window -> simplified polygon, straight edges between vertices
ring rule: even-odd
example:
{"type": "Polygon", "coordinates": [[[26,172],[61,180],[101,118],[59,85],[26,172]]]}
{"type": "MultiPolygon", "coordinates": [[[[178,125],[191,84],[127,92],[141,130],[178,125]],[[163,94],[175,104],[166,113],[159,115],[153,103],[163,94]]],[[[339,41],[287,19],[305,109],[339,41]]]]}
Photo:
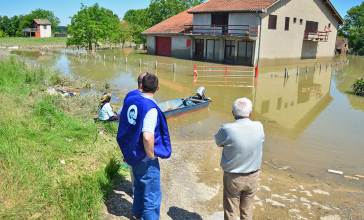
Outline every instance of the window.
{"type": "Polygon", "coordinates": [[[328,26],[328,28],[331,28],[331,23],[329,23],[328,26]]]}
{"type": "Polygon", "coordinates": [[[300,19],[300,25],[304,24],[303,23],[303,19],[300,19]]]}
{"type": "Polygon", "coordinates": [[[297,18],[296,17],[293,19],[293,23],[296,23],[297,22],[297,18]]]}
{"type": "Polygon", "coordinates": [[[269,15],[268,25],[268,29],[270,29],[275,30],[277,26],[277,15],[269,15]]]}
{"type": "Polygon", "coordinates": [[[287,17],[285,19],[285,31],[288,31],[289,29],[290,19],[291,18],[287,17]]]}
{"type": "Polygon", "coordinates": [[[43,28],[46,29],[47,29],[47,25],[43,25],[43,28]]]}
{"type": "Polygon", "coordinates": [[[214,25],[219,26],[228,25],[228,17],[229,17],[227,13],[212,13],[211,16],[211,25],[214,26],[214,25]]]}

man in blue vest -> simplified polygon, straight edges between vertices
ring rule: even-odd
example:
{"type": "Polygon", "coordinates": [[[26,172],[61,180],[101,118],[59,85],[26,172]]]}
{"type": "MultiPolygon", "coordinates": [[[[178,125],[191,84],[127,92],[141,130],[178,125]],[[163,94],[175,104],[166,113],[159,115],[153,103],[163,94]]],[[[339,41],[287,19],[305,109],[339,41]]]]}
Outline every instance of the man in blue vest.
{"type": "Polygon", "coordinates": [[[141,93],[127,96],[124,101],[124,105],[120,115],[120,119],[117,140],[125,160],[132,168],[134,179],[134,198],[132,210],[133,214],[137,219],[150,220],[158,220],[160,215],[161,194],[160,179],[160,170],[158,158],[169,158],[171,154],[171,146],[167,122],[165,117],[153,98],[155,92],[159,89],[157,76],[153,74],[147,73],[142,80],[141,93]]]}

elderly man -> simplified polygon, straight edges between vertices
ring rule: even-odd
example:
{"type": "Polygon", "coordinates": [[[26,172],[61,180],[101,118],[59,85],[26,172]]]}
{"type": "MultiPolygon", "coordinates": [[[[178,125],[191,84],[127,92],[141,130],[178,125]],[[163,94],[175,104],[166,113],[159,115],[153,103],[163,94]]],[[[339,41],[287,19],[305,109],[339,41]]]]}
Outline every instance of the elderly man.
{"type": "Polygon", "coordinates": [[[223,148],[221,162],[221,166],[224,171],[223,183],[224,187],[223,197],[224,215],[225,220],[247,219],[252,219],[252,206],[257,188],[261,165],[262,157],[262,151],[264,139],[264,134],[263,125],[259,122],[250,120],[250,116],[252,111],[252,102],[247,98],[240,98],[235,101],[233,105],[233,115],[236,121],[232,123],[224,124],[215,136],[215,141],[218,146],[223,148]]]}

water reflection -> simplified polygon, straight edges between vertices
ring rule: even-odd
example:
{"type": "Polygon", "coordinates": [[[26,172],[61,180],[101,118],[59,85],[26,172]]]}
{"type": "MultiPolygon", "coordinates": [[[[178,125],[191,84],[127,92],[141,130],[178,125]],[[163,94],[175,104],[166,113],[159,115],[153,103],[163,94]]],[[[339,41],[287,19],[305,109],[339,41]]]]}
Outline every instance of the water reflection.
{"type": "Polygon", "coordinates": [[[309,72],[306,74],[303,70],[299,75],[294,69],[288,70],[295,73],[287,79],[282,78],[281,73],[273,72],[260,76],[258,84],[256,89],[254,111],[258,118],[263,121],[277,124],[284,129],[286,129],[297,135],[313,122],[318,115],[329,105],[332,100],[330,94],[331,72],[331,67],[321,71],[309,72]]]}
{"type": "MultiPolygon", "coordinates": [[[[364,163],[362,159],[361,166],[354,169],[364,151],[360,146],[364,146],[360,132],[360,121],[364,121],[364,109],[363,98],[355,97],[348,92],[352,82],[362,74],[363,66],[363,58],[352,58],[347,66],[338,66],[327,63],[321,66],[311,63],[298,64],[288,68],[289,78],[284,79],[284,70],[286,66],[278,65],[264,68],[257,81],[251,77],[239,78],[229,77],[199,79],[195,84],[193,80],[193,65],[199,62],[163,57],[159,57],[135,53],[129,51],[103,51],[89,55],[79,55],[67,52],[42,54],[36,53],[19,53],[22,57],[26,57],[30,62],[36,62],[55,68],[68,75],[78,76],[88,80],[110,83],[115,102],[119,102],[129,90],[136,88],[136,78],[139,73],[145,71],[157,72],[160,80],[160,90],[155,98],[160,101],[190,96],[201,85],[206,86],[207,95],[213,100],[208,109],[187,114],[169,120],[170,128],[174,139],[191,141],[196,140],[213,140],[213,135],[222,124],[232,120],[231,109],[233,101],[239,97],[248,97],[254,101],[254,107],[253,118],[262,121],[265,127],[267,136],[265,157],[274,159],[296,167],[303,172],[310,170],[327,170],[327,168],[349,168],[358,172],[363,171],[364,163]],[[155,70],[156,59],[159,65],[155,70]],[[353,111],[353,107],[362,111],[353,111]],[[337,127],[337,121],[340,121],[340,127],[337,127]]],[[[193,161],[201,170],[210,170],[215,168],[219,157],[215,151],[209,151],[208,156],[203,162],[199,162],[201,158],[193,161]]],[[[196,149],[188,149],[190,158],[196,153],[196,149]]],[[[214,183],[207,178],[205,182],[214,183]]]]}

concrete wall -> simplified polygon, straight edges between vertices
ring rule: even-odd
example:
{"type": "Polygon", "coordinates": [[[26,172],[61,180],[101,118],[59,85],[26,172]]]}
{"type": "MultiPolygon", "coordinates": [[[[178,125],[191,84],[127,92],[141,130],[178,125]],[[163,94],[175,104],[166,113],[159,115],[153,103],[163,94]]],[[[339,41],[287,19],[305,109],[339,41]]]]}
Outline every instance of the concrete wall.
{"type": "Polygon", "coordinates": [[[40,37],[43,38],[47,38],[52,36],[51,27],[51,25],[40,25],[40,37]]]}
{"type": "Polygon", "coordinates": [[[207,13],[202,13],[200,14],[194,14],[193,17],[193,25],[211,25],[211,14],[207,13]]]}
{"type": "Polygon", "coordinates": [[[191,38],[187,36],[173,36],[171,40],[172,47],[172,56],[178,58],[189,59],[193,58],[191,56],[192,44],[193,42],[191,38]],[[190,40],[191,40],[191,46],[189,47],[187,47],[187,41],[190,40]]]}
{"type": "Polygon", "coordinates": [[[261,51],[260,58],[263,59],[299,58],[312,57],[314,52],[317,51],[314,57],[325,57],[334,55],[335,43],[337,33],[338,23],[334,17],[330,13],[328,8],[324,5],[321,0],[283,0],[278,3],[268,10],[267,14],[264,15],[262,21],[261,51]],[[325,26],[331,23],[331,32],[329,35],[328,42],[316,42],[318,43],[306,42],[303,39],[307,20],[310,21],[314,21],[319,23],[318,31],[323,31],[325,26]],[[268,30],[268,22],[269,14],[277,15],[277,30],[268,30]],[[290,24],[289,31],[284,31],[285,17],[290,17],[290,24]],[[293,23],[293,18],[297,18],[297,22],[293,23]],[[300,24],[300,19],[303,19],[303,24],[300,24]]]}
{"type": "Polygon", "coordinates": [[[155,36],[151,35],[147,35],[146,37],[146,41],[147,49],[148,54],[155,54],[156,47],[155,36]]]}

